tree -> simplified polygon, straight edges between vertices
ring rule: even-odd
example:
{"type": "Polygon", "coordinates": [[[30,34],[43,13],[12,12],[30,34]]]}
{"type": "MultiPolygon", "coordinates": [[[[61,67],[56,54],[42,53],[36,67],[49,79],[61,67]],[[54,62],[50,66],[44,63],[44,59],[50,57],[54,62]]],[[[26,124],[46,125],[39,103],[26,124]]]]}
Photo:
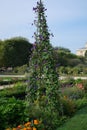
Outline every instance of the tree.
{"type": "Polygon", "coordinates": [[[74,67],[82,63],[84,64],[85,62],[84,63],[84,58],[83,57],[79,57],[76,55],[70,52],[69,49],[61,47],[57,47],[53,49],[55,50],[57,56],[55,57],[57,62],[61,63],[60,64],[60,66],[64,66],[65,67],[69,66],[70,67],[74,67]]]}
{"type": "Polygon", "coordinates": [[[3,67],[3,63],[4,65],[3,61],[3,57],[4,53],[3,55],[4,49],[4,44],[3,46],[4,42],[2,41],[0,41],[0,67],[3,67]]]}
{"type": "Polygon", "coordinates": [[[44,125],[45,129],[50,130],[52,130],[57,127],[59,119],[59,93],[58,91],[59,89],[58,74],[56,70],[56,62],[54,56],[54,50],[50,43],[50,35],[47,24],[45,13],[46,9],[45,9],[43,4],[41,0],[38,3],[37,1],[37,6],[34,8],[33,9],[37,15],[37,18],[34,22],[37,28],[35,33],[34,34],[35,42],[33,45],[33,52],[29,62],[29,74],[28,79],[27,96],[27,108],[31,119],[37,118],[41,119],[44,125]]]}
{"type": "Polygon", "coordinates": [[[69,52],[71,52],[68,48],[60,47],[55,47],[54,49],[59,52],[71,53],[69,52]]]}
{"type": "Polygon", "coordinates": [[[14,67],[21,66],[25,64],[28,64],[29,59],[31,52],[32,45],[31,45],[27,39],[20,37],[14,37],[16,38],[12,38],[4,41],[3,48],[3,63],[4,67],[14,67]]]}

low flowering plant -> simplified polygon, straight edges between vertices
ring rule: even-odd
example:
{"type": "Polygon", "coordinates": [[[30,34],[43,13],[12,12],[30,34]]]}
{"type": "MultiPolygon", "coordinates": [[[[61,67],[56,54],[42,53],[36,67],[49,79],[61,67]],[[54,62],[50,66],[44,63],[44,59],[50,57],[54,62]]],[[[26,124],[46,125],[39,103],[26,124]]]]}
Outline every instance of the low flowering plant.
{"type": "MultiPolygon", "coordinates": [[[[8,128],[6,130],[40,130],[40,129],[37,128],[41,125],[41,122],[39,120],[36,119],[30,122],[25,123],[24,125],[19,125],[16,128],[8,128]]],[[[42,130],[42,129],[41,130],[42,130]]]]}

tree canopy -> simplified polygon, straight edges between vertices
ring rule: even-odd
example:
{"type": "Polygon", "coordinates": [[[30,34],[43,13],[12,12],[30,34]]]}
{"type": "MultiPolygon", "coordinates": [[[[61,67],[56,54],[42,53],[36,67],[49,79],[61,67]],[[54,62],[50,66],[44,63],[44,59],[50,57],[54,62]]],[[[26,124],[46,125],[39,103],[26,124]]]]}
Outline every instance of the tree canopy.
{"type": "Polygon", "coordinates": [[[12,67],[21,66],[25,64],[28,64],[30,55],[31,53],[32,44],[30,43],[29,42],[26,38],[20,37],[17,37],[9,39],[2,41],[0,41],[0,67],[12,67]]]}

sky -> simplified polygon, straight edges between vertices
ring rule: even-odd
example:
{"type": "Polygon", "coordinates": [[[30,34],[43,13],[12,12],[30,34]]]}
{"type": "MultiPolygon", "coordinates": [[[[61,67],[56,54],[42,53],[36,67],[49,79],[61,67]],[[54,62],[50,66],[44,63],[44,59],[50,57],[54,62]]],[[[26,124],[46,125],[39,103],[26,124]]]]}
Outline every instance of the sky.
{"type": "MultiPolygon", "coordinates": [[[[87,0],[42,0],[44,4],[45,8],[47,8],[47,11],[45,12],[47,16],[47,22],[49,29],[54,34],[54,38],[50,38],[51,44],[55,47],[60,47],[58,46],[64,47],[70,49],[72,53],[76,53],[76,49],[77,50],[84,47],[86,42],[87,42],[87,0]]],[[[31,25],[35,19],[36,15],[33,10],[33,7],[35,7],[37,2],[37,0],[0,0],[0,39],[2,40],[9,39],[9,38],[21,36],[27,38],[32,44],[34,41],[34,39],[32,37],[36,29],[36,27],[31,25]]]]}

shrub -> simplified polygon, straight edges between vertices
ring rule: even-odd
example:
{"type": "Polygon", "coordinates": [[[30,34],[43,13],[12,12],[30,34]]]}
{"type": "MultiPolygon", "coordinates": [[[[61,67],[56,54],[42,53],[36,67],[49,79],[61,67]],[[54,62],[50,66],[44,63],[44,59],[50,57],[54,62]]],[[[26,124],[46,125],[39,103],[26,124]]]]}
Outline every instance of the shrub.
{"type": "Polygon", "coordinates": [[[23,78],[17,77],[11,77],[13,78],[7,77],[3,77],[5,78],[0,78],[0,85],[10,85],[16,83],[20,81],[21,82],[26,81],[26,78],[24,76],[23,78]]]}
{"type": "Polygon", "coordinates": [[[74,102],[72,102],[74,101],[70,99],[65,96],[61,98],[61,102],[63,110],[63,114],[67,116],[72,116],[75,112],[76,111],[74,102]]]}
{"type": "Polygon", "coordinates": [[[0,85],[9,85],[15,82],[16,81],[12,78],[9,77],[5,78],[7,77],[3,78],[0,78],[0,85]]]}
{"type": "Polygon", "coordinates": [[[87,98],[83,97],[85,98],[79,99],[74,101],[76,108],[77,109],[79,109],[86,106],[87,104],[87,98]]]}
{"type": "Polygon", "coordinates": [[[26,121],[27,115],[26,117],[25,108],[25,102],[20,100],[17,100],[14,98],[5,99],[7,98],[1,98],[0,101],[0,130],[6,129],[4,128],[9,127],[14,127],[21,123],[24,123],[22,122],[26,121]],[[2,127],[3,129],[1,129],[2,127]]]}
{"type": "Polygon", "coordinates": [[[24,99],[25,97],[26,84],[21,82],[17,82],[19,83],[14,84],[14,86],[10,88],[7,88],[0,90],[0,97],[13,97],[13,96],[20,99],[24,99]]]}
{"type": "Polygon", "coordinates": [[[75,87],[70,87],[62,88],[61,90],[63,95],[66,96],[71,99],[77,99],[85,97],[84,96],[84,90],[82,89],[80,89],[74,86],[75,87]]]}
{"type": "Polygon", "coordinates": [[[87,93],[87,80],[84,80],[83,83],[85,93],[87,93]]]}
{"type": "Polygon", "coordinates": [[[82,79],[79,78],[75,80],[75,82],[76,84],[81,83],[82,83],[82,79]]]}
{"type": "Polygon", "coordinates": [[[75,82],[74,78],[70,77],[67,79],[67,83],[72,85],[73,84],[74,86],[75,82]]]}
{"type": "Polygon", "coordinates": [[[3,108],[0,104],[0,130],[4,130],[4,129],[6,125],[5,116],[3,112],[3,108]]]}
{"type": "Polygon", "coordinates": [[[27,72],[27,68],[28,68],[27,64],[24,65],[19,67],[15,67],[13,70],[14,73],[23,74],[25,74],[27,72]]]}
{"type": "Polygon", "coordinates": [[[5,130],[38,130],[36,129],[41,130],[44,129],[40,126],[43,125],[40,123],[42,122],[37,119],[35,119],[30,122],[31,121],[29,121],[23,124],[24,125],[19,125],[15,128],[8,128],[5,130]]]}

